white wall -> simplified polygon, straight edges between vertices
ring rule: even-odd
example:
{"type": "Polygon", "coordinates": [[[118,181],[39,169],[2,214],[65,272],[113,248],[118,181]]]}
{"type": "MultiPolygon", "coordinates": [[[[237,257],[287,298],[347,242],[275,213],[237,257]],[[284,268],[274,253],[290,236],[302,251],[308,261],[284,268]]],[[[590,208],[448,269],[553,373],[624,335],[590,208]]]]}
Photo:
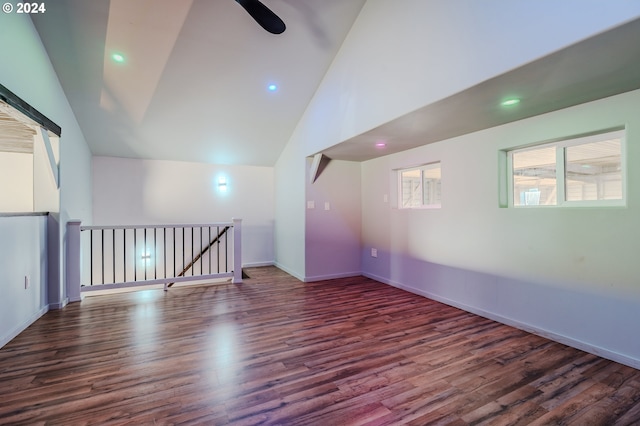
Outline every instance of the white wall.
{"type": "MultiPolygon", "coordinates": [[[[38,135],[35,139],[32,153],[0,152],[0,212],[48,212],[59,213],[59,191],[52,172],[43,139],[38,135]]],[[[57,149],[57,145],[52,143],[53,149],[57,149]]],[[[52,138],[55,142],[58,138],[52,138]]]]}
{"type": "Polygon", "coordinates": [[[33,155],[29,153],[0,152],[0,212],[32,212],[34,205],[34,194],[33,185],[34,181],[33,166],[33,155]]]}
{"type": "MultiPolygon", "coordinates": [[[[275,166],[275,237],[276,265],[298,279],[304,280],[305,274],[305,193],[306,159],[300,144],[290,142],[282,152],[275,166]]],[[[293,140],[298,140],[297,131],[293,135],[293,140]]]]}
{"type": "Polygon", "coordinates": [[[242,253],[244,266],[274,264],[274,169],[270,167],[244,166],[229,166],[171,161],[145,160],[95,156],[93,160],[93,222],[97,225],[125,225],[228,222],[233,218],[243,219],[242,230],[243,248],[242,253]],[[217,189],[218,176],[226,176],[229,189],[223,194],[217,189]]]}
{"type": "Polygon", "coordinates": [[[47,215],[37,216],[0,217],[0,264],[0,291],[2,295],[0,299],[0,348],[26,328],[34,321],[47,311],[48,306],[46,294],[47,270],[47,215]],[[30,283],[29,287],[25,289],[25,277],[29,278],[30,283]]]}
{"type": "Polygon", "coordinates": [[[363,238],[362,261],[365,275],[530,330],[631,365],[640,366],[640,340],[635,338],[640,317],[640,290],[636,264],[640,246],[640,170],[634,166],[640,163],[640,90],[418,148],[363,163],[363,238]],[[623,208],[498,208],[498,150],[616,127],[622,125],[627,128],[628,206],[623,208]],[[431,210],[400,210],[382,201],[391,191],[390,170],[437,160],[442,161],[442,208],[431,210]],[[372,258],[369,254],[372,247],[378,248],[378,258],[372,258]]]}
{"type": "Polygon", "coordinates": [[[360,257],[361,237],[361,170],[360,163],[343,161],[330,161],[312,184],[307,174],[306,198],[307,202],[305,237],[305,280],[310,281],[360,275],[361,271],[360,257]],[[311,201],[313,208],[309,204],[311,201]]]}
{"type": "MultiPolygon", "coordinates": [[[[3,59],[0,63],[0,83],[27,102],[36,109],[60,126],[63,134],[60,140],[60,213],[49,216],[49,220],[59,224],[59,235],[51,236],[60,242],[56,245],[59,252],[64,253],[64,235],[67,219],[76,218],[86,221],[91,221],[91,154],[40,39],[28,15],[1,13],[0,18],[0,55],[3,59]]],[[[66,303],[66,291],[64,287],[64,271],[62,267],[64,260],[58,253],[53,253],[55,260],[49,267],[51,274],[48,292],[50,307],[60,307],[66,303]]],[[[0,246],[13,242],[1,241],[0,246]]]]}
{"type": "Polygon", "coordinates": [[[441,1],[403,0],[400,8],[396,2],[385,0],[368,0],[357,19],[276,165],[276,258],[279,266],[299,277],[305,276],[304,234],[305,230],[304,158],[391,120],[593,35],[640,16],[640,2],[584,0],[525,0],[516,2],[511,0],[459,0],[441,1]]]}

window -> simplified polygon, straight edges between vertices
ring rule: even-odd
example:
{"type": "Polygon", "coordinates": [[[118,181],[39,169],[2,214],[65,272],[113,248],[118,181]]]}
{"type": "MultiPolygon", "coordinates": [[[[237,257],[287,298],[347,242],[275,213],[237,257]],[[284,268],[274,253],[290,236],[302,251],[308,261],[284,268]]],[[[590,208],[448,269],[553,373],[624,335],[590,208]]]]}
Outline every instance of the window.
{"type": "Polygon", "coordinates": [[[510,194],[509,204],[516,207],[533,206],[569,206],[624,205],[625,196],[623,158],[624,131],[614,131],[520,149],[506,151],[510,194]]]}
{"type": "Polygon", "coordinates": [[[556,146],[552,146],[520,151],[512,152],[512,164],[514,205],[518,206],[525,205],[555,205],[557,201],[557,187],[556,146]]]}
{"type": "Polygon", "coordinates": [[[440,162],[428,164],[415,168],[399,170],[400,204],[400,208],[437,208],[441,206],[441,167],[440,162]]]}

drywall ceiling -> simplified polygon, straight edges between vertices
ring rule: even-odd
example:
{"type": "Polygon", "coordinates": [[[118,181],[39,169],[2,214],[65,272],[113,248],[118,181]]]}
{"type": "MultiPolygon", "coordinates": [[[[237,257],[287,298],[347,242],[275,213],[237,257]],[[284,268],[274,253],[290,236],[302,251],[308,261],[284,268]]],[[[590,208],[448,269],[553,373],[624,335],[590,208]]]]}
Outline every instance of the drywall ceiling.
{"type": "Polygon", "coordinates": [[[640,19],[628,23],[573,45],[424,107],[322,151],[328,158],[351,161],[363,161],[522,119],[622,93],[640,88],[640,19]],[[505,98],[516,96],[522,101],[518,104],[507,108],[500,105],[505,98]]]}
{"type": "MultiPolygon", "coordinates": [[[[94,155],[249,165],[273,166],[292,133],[366,0],[263,0],[288,26],[282,35],[267,34],[234,0],[57,0],[47,5],[47,14],[31,16],[88,143],[94,155]],[[115,52],[125,55],[123,63],[115,63],[110,56],[115,52]],[[268,84],[278,84],[278,91],[269,92],[268,84]]],[[[636,20],[557,52],[434,103],[322,151],[329,158],[356,161],[365,160],[639,88],[640,84],[640,20],[636,20]],[[504,96],[515,94],[523,100],[519,105],[508,109],[498,106],[504,96]],[[387,144],[382,150],[374,145],[379,142],[387,144]]]]}
{"type": "Polygon", "coordinates": [[[31,16],[93,155],[203,162],[210,163],[273,166],[289,138],[366,0],[262,0],[265,4],[285,21],[287,28],[283,34],[273,35],[262,29],[235,0],[57,0],[47,3],[47,14],[31,16]],[[125,61],[118,63],[112,60],[112,53],[121,53],[125,61]],[[270,83],[279,86],[275,92],[267,90],[270,83]]]}
{"type": "Polygon", "coordinates": [[[22,117],[20,113],[16,111],[10,106],[0,100],[0,152],[29,153],[33,153],[34,136],[36,135],[36,128],[26,117],[22,117]]]}

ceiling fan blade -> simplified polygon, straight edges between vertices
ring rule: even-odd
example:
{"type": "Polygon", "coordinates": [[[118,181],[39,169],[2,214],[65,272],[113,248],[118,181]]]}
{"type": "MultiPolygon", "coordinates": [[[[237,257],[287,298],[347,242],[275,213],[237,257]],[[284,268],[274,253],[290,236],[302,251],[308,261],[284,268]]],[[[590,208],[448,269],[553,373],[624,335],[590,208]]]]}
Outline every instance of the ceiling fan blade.
{"type": "Polygon", "coordinates": [[[284,22],[273,12],[258,0],[236,0],[249,14],[255,21],[267,31],[273,34],[280,34],[285,31],[286,27],[284,22]]]}

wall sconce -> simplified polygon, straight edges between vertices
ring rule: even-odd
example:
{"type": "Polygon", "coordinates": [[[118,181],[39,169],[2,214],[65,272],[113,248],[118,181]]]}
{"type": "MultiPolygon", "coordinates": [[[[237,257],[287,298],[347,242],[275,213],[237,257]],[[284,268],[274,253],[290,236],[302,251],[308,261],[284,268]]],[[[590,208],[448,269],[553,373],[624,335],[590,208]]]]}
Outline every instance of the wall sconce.
{"type": "Polygon", "coordinates": [[[228,191],[227,190],[227,182],[226,177],[222,176],[218,178],[218,187],[219,191],[224,192],[228,191]]]}
{"type": "Polygon", "coordinates": [[[151,259],[151,254],[147,252],[146,253],[142,253],[141,258],[145,261],[150,261],[151,259]]]}

